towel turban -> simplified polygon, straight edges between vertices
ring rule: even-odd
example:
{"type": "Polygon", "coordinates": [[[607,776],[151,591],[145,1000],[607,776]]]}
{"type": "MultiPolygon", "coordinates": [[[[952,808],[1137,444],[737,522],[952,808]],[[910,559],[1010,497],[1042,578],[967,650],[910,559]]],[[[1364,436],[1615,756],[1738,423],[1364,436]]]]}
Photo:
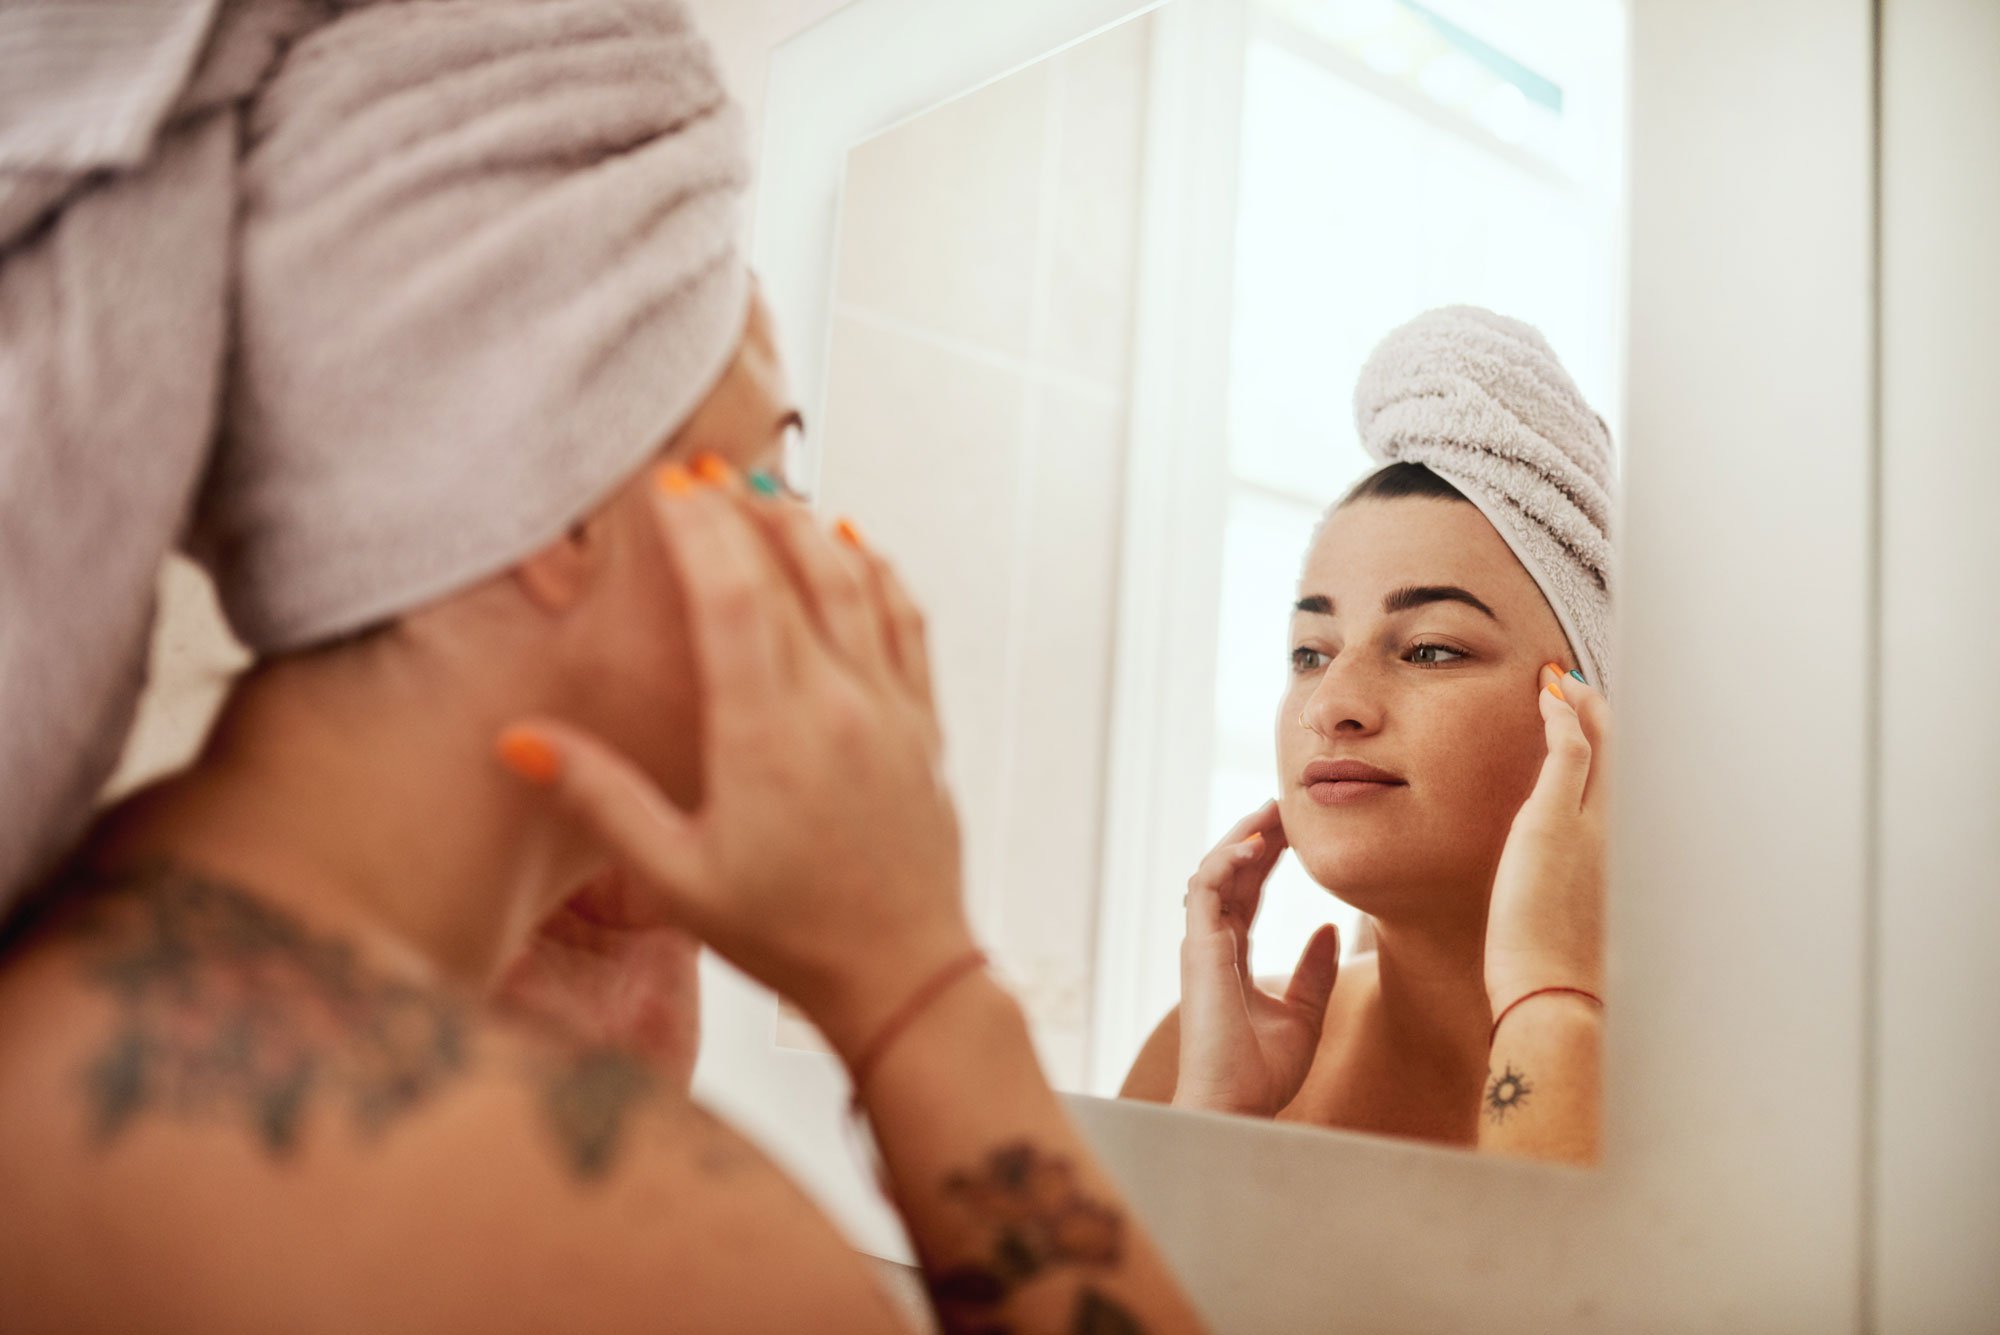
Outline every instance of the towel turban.
{"type": "Polygon", "coordinates": [[[1389,333],[1375,349],[1360,374],[1355,393],[1355,416],[1363,447],[1377,461],[1419,463],[1455,486],[1484,514],[1543,592],[1587,681],[1608,695],[1613,577],[1610,533],[1614,463],[1608,426],[1587,403],[1539,331],[1528,325],[1469,305],[1429,310],[1389,333]]]}
{"type": "Polygon", "coordinates": [[[747,318],[750,279],[737,247],[748,168],[740,110],[726,96],[711,53],[677,0],[41,0],[0,9],[0,908],[76,837],[122,748],[143,682],[158,564],[177,542],[210,571],[232,629],[260,654],[304,648],[448,595],[493,574],[557,536],[639,469],[703,399],[731,360],[747,318]]]}

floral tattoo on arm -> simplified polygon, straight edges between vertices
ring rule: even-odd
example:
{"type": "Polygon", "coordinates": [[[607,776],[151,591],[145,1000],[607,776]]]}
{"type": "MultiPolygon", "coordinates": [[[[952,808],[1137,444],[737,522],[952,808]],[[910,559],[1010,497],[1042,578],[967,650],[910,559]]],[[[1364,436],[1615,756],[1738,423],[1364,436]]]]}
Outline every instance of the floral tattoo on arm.
{"type": "MultiPolygon", "coordinates": [[[[1000,1321],[1000,1309],[1022,1285],[1057,1268],[1071,1265],[1105,1270],[1118,1264],[1123,1251],[1123,1220],[1118,1211],[1084,1195],[1068,1158],[1045,1154],[1023,1140],[994,1149],[978,1172],[958,1172],[946,1179],[943,1190],[993,1235],[988,1253],[982,1259],[952,1267],[931,1281],[930,1290],[942,1329],[949,1335],[998,1335],[1010,1328],[1000,1321]]],[[[1142,1327],[1123,1307],[1086,1282],[1071,1321],[1072,1335],[1139,1335],[1142,1327]]]]}

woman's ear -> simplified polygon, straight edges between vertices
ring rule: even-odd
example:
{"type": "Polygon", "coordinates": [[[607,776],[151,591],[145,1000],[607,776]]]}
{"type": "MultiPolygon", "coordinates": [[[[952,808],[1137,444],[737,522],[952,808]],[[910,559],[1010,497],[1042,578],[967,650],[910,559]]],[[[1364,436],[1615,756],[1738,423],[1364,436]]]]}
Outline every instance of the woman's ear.
{"type": "Polygon", "coordinates": [[[601,515],[593,513],[576,522],[563,535],[519,561],[510,572],[531,603],[547,613],[560,614],[569,611],[585,599],[593,582],[601,577],[604,542],[601,515]]]}

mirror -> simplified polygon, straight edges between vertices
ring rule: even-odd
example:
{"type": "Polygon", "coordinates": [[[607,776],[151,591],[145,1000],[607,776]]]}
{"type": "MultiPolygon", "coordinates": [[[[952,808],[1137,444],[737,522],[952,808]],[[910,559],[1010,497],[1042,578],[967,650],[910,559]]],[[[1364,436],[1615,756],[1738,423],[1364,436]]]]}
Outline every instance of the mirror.
{"type": "MultiPolygon", "coordinates": [[[[1204,49],[1191,79],[1186,44],[1163,40],[1172,0],[853,144],[846,153],[824,344],[823,409],[803,479],[826,508],[855,516],[927,607],[975,926],[1032,1017],[1046,1068],[1060,1089],[1118,1095],[1149,1035],[1177,1003],[1186,880],[1216,839],[1280,788],[1276,721],[1289,688],[1290,618],[1317,524],[1349,487],[1379,467],[1358,442],[1351,403],[1357,374],[1380,338],[1418,313],[1447,303],[1483,306],[1537,327],[1618,443],[1621,406],[1625,12],[1618,0],[1521,0],[1481,5],[1405,0],[1258,0],[1243,7],[1233,49],[1204,49]],[[1187,106],[1187,88],[1205,83],[1230,114],[1187,106]]],[[[1279,992],[1315,929],[1337,923],[1346,957],[1332,1015],[1366,1015],[1374,926],[1286,851],[1268,880],[1250,939],[1250,970],[1279,992]]],[[[1521,741],[1430,734],[1435,763],[1521,741]]],[[[1337,1097],[1287,1114],[1315,1124],[1361,1126],[1337,1097]]],[[[797,1016],[780,1014],[780,1046],[817,1045],[797,1016]]],[[[1341,1061],[1330,1023],[1321,1057],[1341,1061]]]]}

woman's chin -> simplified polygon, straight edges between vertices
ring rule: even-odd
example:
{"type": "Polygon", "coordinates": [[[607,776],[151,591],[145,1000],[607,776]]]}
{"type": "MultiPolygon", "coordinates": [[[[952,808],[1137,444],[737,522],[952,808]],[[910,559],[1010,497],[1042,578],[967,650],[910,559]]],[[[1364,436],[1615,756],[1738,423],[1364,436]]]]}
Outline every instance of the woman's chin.
{"type": "Polygon", "coordinates": [[[1396,858],[1394,848],[1385,841],[1378,849],[1372,841],[1360,841],[1350,838],[1313,838],[1310,832],[1302,836],[1292,835],[1288,827],[1288,840],[1306,874],[1317,884],[1345,902],[1363,910],[1399,885],[1408,872],[1407,863],[1396,858]]]}

